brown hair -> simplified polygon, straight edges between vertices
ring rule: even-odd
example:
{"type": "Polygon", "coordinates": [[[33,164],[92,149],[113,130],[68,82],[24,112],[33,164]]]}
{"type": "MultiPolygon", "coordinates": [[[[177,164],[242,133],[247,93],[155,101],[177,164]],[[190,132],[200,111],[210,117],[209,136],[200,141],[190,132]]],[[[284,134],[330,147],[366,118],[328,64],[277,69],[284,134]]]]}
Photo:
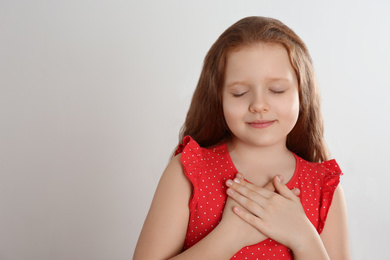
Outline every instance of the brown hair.
{"type": "Polygon", "coordinates": [[[262,42],[280,44],[287,50],[291,64],[297,74],[300,106],[297,123],[287,137],[286,145],[288,149],[304,159],[313,162],[328,160],[328,152],[324,142],[323,133],[323,121],[320,108],[320,99],[311,58],[305,44],[291,29],[276,19],[261,17],[247,17],[235,23],[224,32],[211,47],[204,60],[203,68],[184,124],[180,133],[180,144],[184,136],[189,135],[203,147],[209,147],[228,140],[233,136],[225,121],[222,105],[222,91],[224,83],[224,74],[228,54],[234,49],[262,42]]]}

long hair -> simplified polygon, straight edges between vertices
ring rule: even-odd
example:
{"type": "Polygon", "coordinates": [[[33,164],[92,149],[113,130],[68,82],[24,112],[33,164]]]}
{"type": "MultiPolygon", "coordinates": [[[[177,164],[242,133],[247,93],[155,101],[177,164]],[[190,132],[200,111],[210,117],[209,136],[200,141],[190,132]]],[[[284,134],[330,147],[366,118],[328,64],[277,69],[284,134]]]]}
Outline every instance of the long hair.
{"type": "Polygon", "coordinates": [[[320,97],[311,58],[304,42],[288,27],[276,19],[261,17],[247,17],[236,22],[223,33],[212,46],[206,55],[201,73],[186,119],[179,136],[179,146],[184,136],[189,135],[193,138],[203,147],[209,147],[232,139],[232,134],[225,121],[222,104],[222,93],[224,82],[224,75],[228,55],[231,51],[240,47],[247,46],[262,42],[280,44],[287,50],[291,64],[297,75],[300,106],[297,123],[287,137],[286,145],[288,149],[307,161],[320,162],[328,159],[328,154],[323,135],[323,121],[320,106],[320,97]]]}

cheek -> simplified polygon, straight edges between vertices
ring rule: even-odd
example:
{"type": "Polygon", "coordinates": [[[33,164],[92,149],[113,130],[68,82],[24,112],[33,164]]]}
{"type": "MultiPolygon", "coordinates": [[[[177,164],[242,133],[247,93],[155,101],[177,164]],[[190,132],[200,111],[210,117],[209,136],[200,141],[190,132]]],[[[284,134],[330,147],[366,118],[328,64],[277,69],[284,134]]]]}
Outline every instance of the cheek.
{"type": "Polygon", "coordinates": [[[226,123],[230,129],[235,127],[236,124],[243,119],[245,112],[243,109],[245,109],[241,103],[236,100],[227,99],[223,104],[223,111],[226,123]]]}
{"type": "Polygon", "coordinates": [[[228,124],[238,116],[237,114],[237,110],[233,109],[232,110],[233,106],[230,104],[224,104],[223,109],[223,111],[225,119],[228,124]]]}
{"type": "Polygon", "coordinates": [[[223,111],[225,118],[233,116],[237,113],[236,112],[234,108],[237,108],[237,101],[230,97],[225,95],[224,97],[223,95],[223,101],[222,105],[223,107],[223,111]]]}
{"type": "Polygon", "coordinates": [[[289,108],[288,107],[289,112],[289,116],[291,119],[292,122],[293,120],[294,126],[297,121],[299,114],[299,110],[300,106],[299,99],[298,95],[294,97],[293,97],[290,104],[291,104],[289,108]]]}
{"type": "Polygon", "coordinates": [[[290,122],[295,124],[298,118],[299,112],[299,97],[294,95],[295,96],[293,96],[287,98],[281,102],[279,107],[280,109],[279,111],[280,115],[281,115],[290,122]]]}
{"type": "Polygon", "coordinates": [[[291,101],[291,109],[292,113],[295,113],[296,115],[296,117],[298,117],[300,105],[299,98],[299,96],[297,95],[293,97],[291,101]]]}

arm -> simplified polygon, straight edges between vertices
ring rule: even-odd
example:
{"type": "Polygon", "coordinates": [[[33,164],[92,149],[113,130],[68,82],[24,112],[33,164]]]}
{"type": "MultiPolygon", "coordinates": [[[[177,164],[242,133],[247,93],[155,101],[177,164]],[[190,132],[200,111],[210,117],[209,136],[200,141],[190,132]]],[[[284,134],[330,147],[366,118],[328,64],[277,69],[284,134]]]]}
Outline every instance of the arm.
{"type": "MultiPolygon", "coordinates": [[[[317,235],[313,234],[311,237],[312,241],[307,241],[305,246],[299,249],[299,258],[295,251],[294,254],[297,259],[312,259],[311,256],[315,257],[316,253],[325,248],[325,252],[320,255],[325,255],[332,260],[346,260],[350,259],[348,238],[347,217],[346,205],[343,190],[340,184],[338,185],[333,196],[331,207],[329,209],[326,223],[322,232],[319,240],[317,235]]],[[[306,238],[310,239],[310,236],[306,238]]]]}
{"type": "Polygon", "coordinates": [[[339,184],[334,193],[332,203],[328,213],[327,219],[323,230],[320,236],[328,254],[331,260],[346,260],[350,259],[350,254],[348,238],[347,217],[347,213],[345,200],[343,190],[340,184],[339,184]]]}
{"type": "Polygon", "coordinates": [[[192,190],[192,185],[185,175],[180,160],[180,154],[172,159],[163,173],[155,193],[151,206],[140,235],[133,257],[134,260],[147,259],[229,259],[241,248],[237,240],[248,234],[236,235],[244,228],[231,228],[228,224],[236,225],[247,225],[255,235],[259,236],[259,232],[241,220],[234,214],[229,206],[225,207],[230,209],[225,211],[223,221],[210,233],[198,243],[186,251],[182,252],[183,247],[189,220],[189,210],[188,205],[192,190]]]}
{"type": "Polygon", "coordinates": [[[166,259],[178,254],[182,251],[183,245],[189,218],[188,203],[192,189],[191,184],[184,174],[182,168],[179,155],[173,158],[168,165],[162,175],[157,188],[149,211],[140,235],[134,254],[134,259],[166,259]]]}

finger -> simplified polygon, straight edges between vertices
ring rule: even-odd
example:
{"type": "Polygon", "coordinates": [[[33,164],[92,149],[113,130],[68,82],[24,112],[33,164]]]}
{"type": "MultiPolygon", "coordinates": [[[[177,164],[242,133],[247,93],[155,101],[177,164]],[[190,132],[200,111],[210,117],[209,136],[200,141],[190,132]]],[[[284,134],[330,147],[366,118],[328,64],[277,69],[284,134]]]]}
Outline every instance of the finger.
{"type": "Polygon", "coordinates": [[[261,216],[263,211],[264,211],[260,204],[265,202],[266,199],[257,194],[254,193],[256,192],[251,191],[255,197],[257,195],[256,201],[245,196],[237,192],[231,188],[230,187],[227,191],[228,196],[231,198],[239,204],[246,210],[254,215],[259,217],[261,216]]]}
{"type": "MultiPolygon", "coordinates": [[[[271,179],[263,188],[267,189],[273,192],[275,191],[275,188],[273,184],[273,179],[271,179]]],[[[241,173],[237,173],[236,175],[236,179],[237,178],[241,180],[245,180],[246,181],[244,177],[241,173]]],[[[254,185],[247,181],[249,185],[248,184],[248,188],[252,188],[250,189],[255,190],[255,185],[254,185]]],[[[281,180],[282,182],[284,179],[285,178],[281,175],[277,175],[281,180]]]]}
{"type": "Polygon", "coordinates": [[[276,176],[273,180],[273,182],[277,192],[284,197],[289,199],[293,200],[297,199],[297,197],[295,193],[289,189],[288,188],[287,186],[280,181],[280,179],[276,176]]]}
{"type": "Polygon", "coordinates": [[[233,208],[233,212],[237,215],[243,220],[254,227],[262,233],[263,221],[261,218],[242,208],[236,206],[233,208]]]}
{"type": "Polygon", "coordinates": [[[300,189],[296,188],[293,188],[291,191],[297,196],[301,195],[300,194],[300,189]]]}
{"type": "Polygon", "coordinates": [[[244,179],[235,178],[234,181],[230,180],[227,180],[226,184],[227,186],[232,188],[236,191],[240,193],[245,196],[249,196],[250,191],[257,193],[266,198],[269,198],[274,192],[271,191],[248,182],[244,179]]]}
{"type": "MultiPolygon", "coordinates": [[[[275,190],[274,184],[273,183],[273,179],[271,179],[264,187],[264,188],[274,192],[275,190]]],[[[282,182],[284,179],[284,177],[280,175],[277,175],[282,182]]]]}
{"type": "Polygon", "coordinates": [[[236,177],[240,179],[244,179],[243,175],[241,173],[237,173],[236,176],[236,177]]]}
{"type": "Polygon", "coordinates": [[[275,188],[273,184],[272,180],[263,187],[266,189],[274,192],[275,190],[275,188]]]}
{"type": "Polygon", "coordinates": [[[238,203],[245,208],[254,214],[258,215],[260,211],[267,203],[267,199],[274,195],[275,193],[260,187],[254,185],[247,182],[243,180],[239,180],[235,177],[234,181],[230,180],[226,181],[226,185],[231,188],[227,189],[227,194],[238,203]],[[248,186],[252,187],[253,186],[257,189],[255,190],[248,188],[248,186]]]}

